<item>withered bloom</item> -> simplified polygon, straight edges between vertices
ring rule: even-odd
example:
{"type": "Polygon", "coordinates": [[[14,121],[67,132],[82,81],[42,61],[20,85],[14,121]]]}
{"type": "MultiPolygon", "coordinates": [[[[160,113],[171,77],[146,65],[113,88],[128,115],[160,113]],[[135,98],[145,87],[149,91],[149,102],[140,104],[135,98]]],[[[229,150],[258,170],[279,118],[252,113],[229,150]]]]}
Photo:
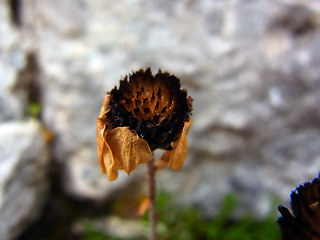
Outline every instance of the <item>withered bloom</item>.
{"type": "Polygon", "coordinates": [[[312,183],[308,182],[301,185],[294,191],[291,194],[291,203],[292,213],[286,208],[282,206],[278,208],[282,216],[278,219],[278,223],[280,226],[282,234],[284,240],[320,240],[320,174],[319,177],[313,180],[312,183]]]}
{"type": "Polygon", "coordinates": [[[128,174],[140,164],[152,160],[152,151],[158,148],[166,150],[162,158],[172,169],[178,169],[182,166],[186,156],[187,150],[187,134],[192,122],[189,116],[192,109],[192,98],[187,96],[187,91],[180,89],[180,83],[179,79],[172,75],[160,71],[153,77],[150,68],[146,70],[140,70],[128,76],[125,76],[120,82],[119,89],[116,87],[107,94],[102,105],[99,117],[97,119],[97,137],[99,162],[103,173],[108,173],[109,180],[112,181],[116,179],[118,175],[117,169],[124,169],[128,174]]]}

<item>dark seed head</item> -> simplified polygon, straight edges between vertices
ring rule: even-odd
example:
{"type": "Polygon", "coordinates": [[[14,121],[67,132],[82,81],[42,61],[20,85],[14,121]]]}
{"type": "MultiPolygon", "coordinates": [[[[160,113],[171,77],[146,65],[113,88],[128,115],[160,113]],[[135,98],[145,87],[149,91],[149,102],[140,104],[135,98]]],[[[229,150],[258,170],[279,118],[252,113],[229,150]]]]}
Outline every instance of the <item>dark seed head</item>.
{"type": "Polygon", "coordinates": [[[185,122],[189,120],[192,108],[192,98],[187,96],[187,91],[180,89],[180,80],[174,76],[160,71],[153,77],[150,68],[146,70],[140,70],[128,76],[125,76],[120,82],[119,90],[115,87],[110,93],[110,102],[109,106],[110,110],[107,114],[107,125],[109,129],[127,126],[139,136],[147,141],[152,151],[158,148],[171,150],[171,142],[177,140],[181,133],[185,122]]]}
{"type": "Polygon", "coordinates": [[[280,226],[282,234],[284,240],[302,240],[300,239],[309,240],[315,240],[320,239],[320,175],[310,183],[310,182],[305,183],[299,186],[296,190],[292,192],[291,197],[291,203],[292,213],[286,208],[282,206],[279,206],[279,212],[281,213],[281,217],[278,219],[278,223],[280,226]]]}

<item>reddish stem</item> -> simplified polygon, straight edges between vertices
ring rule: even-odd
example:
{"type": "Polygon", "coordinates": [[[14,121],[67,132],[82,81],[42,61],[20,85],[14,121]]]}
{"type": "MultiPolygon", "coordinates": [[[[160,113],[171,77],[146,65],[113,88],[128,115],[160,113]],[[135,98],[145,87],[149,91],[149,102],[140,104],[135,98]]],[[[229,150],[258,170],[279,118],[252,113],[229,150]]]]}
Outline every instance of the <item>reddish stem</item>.
{"type": "Polygon", "coordinates": [[[155,170],[154,161],[153,159],[147,163],[148,169],[148,184],[149,192],[150,206],[149,210],[150,228],[150,240],[156,240],[156,236],[157,230],[156,232],[157,218],[156,214],[155,197],[155,170]]]}

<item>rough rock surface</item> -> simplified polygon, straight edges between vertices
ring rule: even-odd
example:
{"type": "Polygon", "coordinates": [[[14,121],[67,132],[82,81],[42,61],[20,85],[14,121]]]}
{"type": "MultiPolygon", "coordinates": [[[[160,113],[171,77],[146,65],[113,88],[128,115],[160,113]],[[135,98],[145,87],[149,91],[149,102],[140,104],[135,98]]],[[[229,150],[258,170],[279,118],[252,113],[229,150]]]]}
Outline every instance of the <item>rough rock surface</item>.
{"type": "Polygon", "coordinates": [[[16,119],[21,119],[23,115],[24,111],[24,104],[25,93],[18,86],[19,71],[22,69],[25,64],[24,54],[21,48],[20,39],[21,34],[14,28],[9,20],[9,12],[5,1],[0,1],[0,34],[1,38],[0,43],[0,122],[5,121],[16,119]]]}
{"type": "Polygon", "coordinates": [[[180,203],[199,205],[209,215],[214,214],[223,194],[232,191],[238,193],[240,209],[260,215],[269,210],[269,198],[273,195],[280,197],[281,201],[288,201],[290,192],[296,185],[314,178],[320,169],[320,112],[319,108],[320,100],[320,5],[318,1],[261,0],[199,1],[141,1],[36,0],[25,6],[25,27],[36,43],[35,48],[41,66],[43,94],[43,121],[56,135],[53,151],[56,160],[66,165],[65,180],[68,192],[78,197],[98,199],[108,196],[118,184],[126,185],[131,180],[141,177],[138,173],[133,178],[122,177],[114,183],[108,183],[107,178],[100,175],[96,154],[95,131],[96,118],[105,92],[111,89],[123,75],[133,70],[150,66],[155,72],[160,68],[179,76],[194,100],[193,125],[189,133],[190,151],[186,164],[179,172],[163,171],[158,174],[159,186],[180,196],[180,203]]]}
{"type": "Polygon", "coordinates": [[[25,120],[29,98],[32,75],[28,68],[28,60],[29,52],[27,47],[22,40],[23,32],[18,28],[19,20],[18,15],[10,10],[9,6],[13,6],[13,2],[17,3],[19,1],[0,1],[0,114],[0,238],[6,240],[14,239],[30,225],[39,215],[47,195],[48,185],[48,158],[47,147],[43,138],[40,125],[36,120],[30,121],[25,120]]]}
{"type": "Polygon", "coordinates": [[[41,126],[35,121],[29,121],[27,122],[13,122],[0,124],[0,233],[1,239],[9,240],[13,239],[17,236],[38,217],[47,194],[48,186],[48,181],[47,177],[48,169],[48,155],[44,140],[41,134],[41,126]]]}

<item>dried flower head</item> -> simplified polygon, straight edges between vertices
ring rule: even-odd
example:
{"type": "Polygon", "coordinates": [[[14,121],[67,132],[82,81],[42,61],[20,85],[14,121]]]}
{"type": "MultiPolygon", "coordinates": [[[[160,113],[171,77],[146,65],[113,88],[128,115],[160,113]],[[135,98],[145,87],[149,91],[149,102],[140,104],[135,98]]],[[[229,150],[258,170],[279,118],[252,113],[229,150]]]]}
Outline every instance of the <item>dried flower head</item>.
{"type": "Polygon", "coordinates": [[[192,107],[192,98],[187,96],[187,91],[180,89],[180,83],[179,79],[172,75],[159,71],[154,77],[149,68],[146,70],[140,70],[128,76],[125,76],[120,82],[119,89],[115,88],[105,96],[97,122],[97,137],[99,162],[103,173],[108,172],[108,176],[111,181],[117,179],[117,169],[124,169],[128,174],[140,164],[152,160],[152,151],[158,148],[166,150],[162,158],[172,169],[177,169],[182,166],[186,156],[187,148],[187,134],[192,122],[190,118],[192,107]]]}
{"type": "Polygon", "coordinates": [[[320,240],[320,174],[319,177],[313,180],[312,183],[308,182],[301,185],[294,191],[291,194],[291,206],[293,214],[286,208],[282,206],[278,208],[282,216],[279,218],[278,222],[281,228],[282,235],[284,240],[320,240]]]}

